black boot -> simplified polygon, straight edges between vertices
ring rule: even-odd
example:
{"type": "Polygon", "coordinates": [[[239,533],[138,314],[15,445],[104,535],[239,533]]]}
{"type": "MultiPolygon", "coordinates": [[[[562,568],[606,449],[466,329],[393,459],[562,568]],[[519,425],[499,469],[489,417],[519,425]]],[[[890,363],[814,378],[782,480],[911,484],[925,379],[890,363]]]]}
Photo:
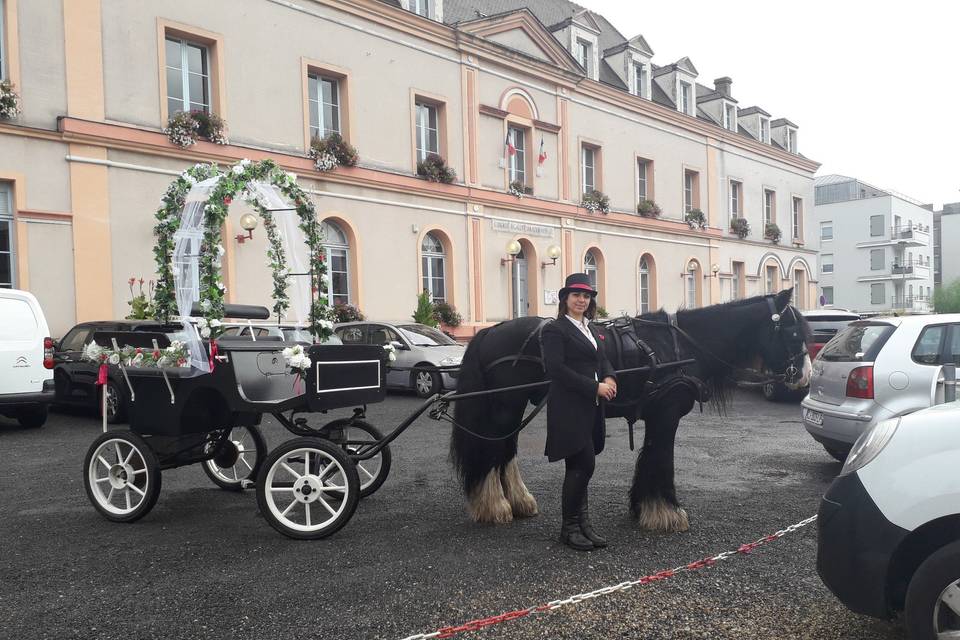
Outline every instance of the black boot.
{"type": "Polygon", "coordinates": [[[591,542],[595,548],[601,548],[605,547],[609,544],[606,539],[594,531],[589,517],[587,501],[585,496],[580,513],[580,530],[585,538],[591,542]]]}
{"type": "Polygon", "coordinates": [[[565,517],[564,516],[560,536],[560,541],[573,549],[580,551],[592,551],[595,547],[593,543],[582,534],[578,515],[573,516],[565,517]]]}

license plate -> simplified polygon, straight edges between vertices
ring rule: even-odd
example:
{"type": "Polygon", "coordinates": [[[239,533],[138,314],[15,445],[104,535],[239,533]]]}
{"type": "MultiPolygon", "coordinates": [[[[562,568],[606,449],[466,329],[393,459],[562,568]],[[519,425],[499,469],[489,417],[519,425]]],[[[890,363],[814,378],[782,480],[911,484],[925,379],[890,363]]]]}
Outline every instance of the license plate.
{"type": "Polygon", "coordinates": [[[809,422],[813,424],[818,426],[822,426],[823,422],[823,415],[821,412],[815,411],[808,409],[804,409],[804,419],[809,422]]]}

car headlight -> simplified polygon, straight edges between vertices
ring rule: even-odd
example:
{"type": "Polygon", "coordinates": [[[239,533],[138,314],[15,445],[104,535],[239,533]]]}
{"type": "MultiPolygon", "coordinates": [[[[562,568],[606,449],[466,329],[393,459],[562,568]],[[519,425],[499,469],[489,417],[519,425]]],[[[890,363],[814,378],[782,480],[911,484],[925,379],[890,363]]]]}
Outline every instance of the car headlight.
{"type": "Polygon", "coordinates": [[[863,433],[854,444],[841,470],[840,475],[845,475],[856,471],[866,465],[876,457],[889,442],[900,424],[901,418],[897,417],[881,421],[863,433]]]}
{"type": "Polygon", "coordinates": [[[440,366],[453,366],[460,365],[463,357],[455,356],[453,357],[449,357],[442,359],[439,363],[440,366]]]}

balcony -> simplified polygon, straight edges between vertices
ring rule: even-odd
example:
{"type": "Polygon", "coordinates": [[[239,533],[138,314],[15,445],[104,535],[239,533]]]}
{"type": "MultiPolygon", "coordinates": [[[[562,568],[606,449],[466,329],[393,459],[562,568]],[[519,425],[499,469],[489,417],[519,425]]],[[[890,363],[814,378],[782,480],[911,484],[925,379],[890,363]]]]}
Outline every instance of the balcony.
{"type": "Polygon", "coordinates": [[[909,313],[913,313],[924,314],[932,312],[932,301],[929,297],[919,295],[917,296],[894,296],[891,300],[891,305],[893,310],[909,313]]]}
{"type": "Polygon", "coordinates": [[[903,247],[924,246],[930,246],[931,241],[930,236],[930,229],[929,225],[914,224],[906,224],[890,227],[889,237],[885,237],[879,236],[867,241],[859,242],[855,245],[859,248],[871,248],[885,246],[899,246],[903,247]]]}
{"type": "Polygon", "coordinates": [[[888,268],[870,271],[869,275],[858,277],[858,282],[870,282],[912,280],[927,280],[930,276],[930,265],[918,261],[902,260],[895,259],[888,268]]]}

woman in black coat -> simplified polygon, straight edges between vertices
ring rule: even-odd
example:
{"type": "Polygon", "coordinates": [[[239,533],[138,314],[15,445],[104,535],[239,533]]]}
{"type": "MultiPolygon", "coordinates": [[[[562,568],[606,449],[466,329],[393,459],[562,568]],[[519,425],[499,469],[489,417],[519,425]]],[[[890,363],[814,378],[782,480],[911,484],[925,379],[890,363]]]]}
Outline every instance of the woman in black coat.
{"type": "Polygon", "coordinates": [[[603,341],[589,323],[596,309],[596,292],[590,284],[587,274],[577,273],[569,275],[559,294],[558,318],[544,327],[542,333],[543,354],[547,374],[551,381],[547,417],[548,431],[545,454],[551,462],[565,459],[566,469],[563,486],[561,542],[577,550],[585,551],[606,546],[607,542],[593,530],[588,514],[587,487],[594,470],[595,456],[603,450],[605,434],[604,403],[616,397],[616,378],[612,367],[604,352],[603,341]]]}

